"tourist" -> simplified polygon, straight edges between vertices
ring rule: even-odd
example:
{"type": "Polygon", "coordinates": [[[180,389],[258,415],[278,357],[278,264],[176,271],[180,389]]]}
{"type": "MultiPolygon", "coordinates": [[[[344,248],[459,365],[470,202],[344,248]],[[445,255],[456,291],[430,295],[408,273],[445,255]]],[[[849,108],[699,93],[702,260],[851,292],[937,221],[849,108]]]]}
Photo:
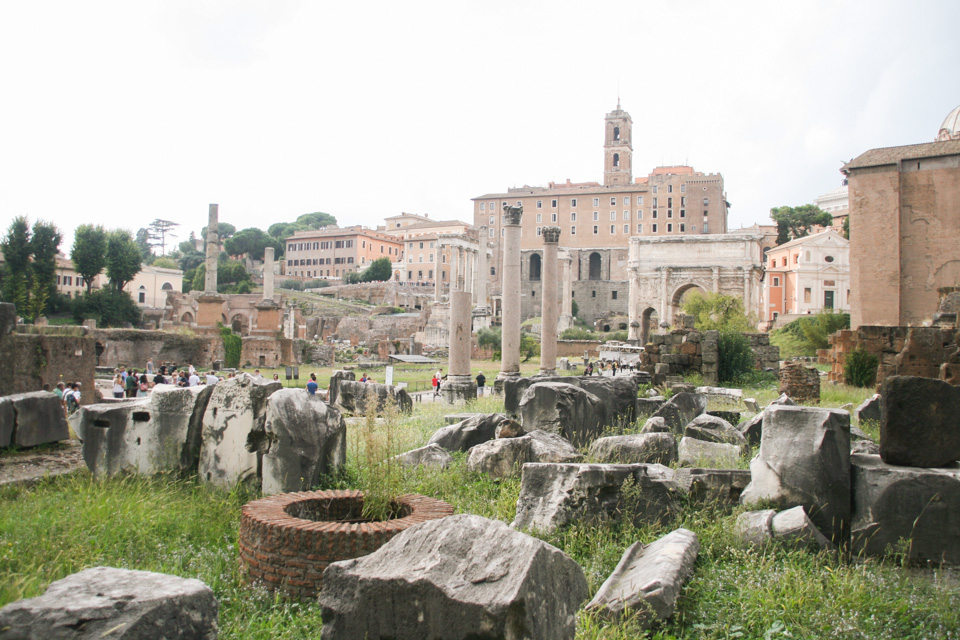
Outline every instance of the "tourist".
{"type": "Polygon", "coordinates": [[[191,372],[188,379],[188,387],[194,387],[200,385],[200,379],[198,375],[196,370],[191,366],[191,372]]]}
{"type": "Polygon", "coordinates": [[[124,366],[121,366],[119,370],[124,383],[126,382],[127,374],[126,370],[124,366]]]}
{"type": "Polygon", "coordinates": [[[125,390],[123,378],[118,370],[113,380],[113,397],[117,399],[123,399],[125,390]]]}
{"type": "Polygon", "coordinates": [[[152,376],[154,372],[154,365],[152,358],[147,360],[145,372],[147,375],[152,376]]]}
{"type": "Polygon", "coordinates": [[[253,376],[258,379],[263,379],[263,377],[260,372],[259,369],[255,369],[253,376]]]}
{"type": "Polygon", "coordinates": [[[316,376],[315,372],[310,374],[310,379],[307,384],[306,387],[307,392],[312,396],[316,395],[318,389],[318,385],[316,381],[316,376]]]}
{"type": "Polygon", "coordinates": [[[72,414],[78,410],[80,406],[81,393],[80,390],[81,383],[77,382],[70,383],[70,387],[64,394],[65,401],[68,414],[72,414]]]}
{"type": "MultiPolygon", "coordinates": [[[[273,381],[279,382],[279,376],[276,372],[274,375],[273,373],[273,381]]],[[[232,378],[232,373],[231,376],[232,378]]]]}
{"type": "Polygon", "coordinates": [[[476,377],[477,391],[477,396],[482,397],[484,390],[485,383],[486,379],[482,371],[480,371],[476,377]]]}
{"type": "Polygon", "coordinates": [[[189,383],[186,372],[181,370],[178,376],[178,381],[177,383],[179,387],[188,387],[189,383]]]}
{"type": "Polygon", "coordinates": [[[215,371],[209,371],[205,377],[205,384],[208,386],[212,386],[216,384],[220,381],[217,376],[215,371]]]}
{"type": "Polygon", "coordinates": [[[125,390],[127,398],[131,398],[136,397],[138,382],[138,378],[135,370],[132,369],[125,377],[125,390]]]}
{"type": "Polygon", "coordinates": [[[166,380],[162,372],[158,372],[153,379],[153,385],[155,386],[159,384],[165,384],[166,380]]]}
{"type": "Polygon", "coordinates": [[[366,383],[368,380],[367,374],[365,373],[361,376],[360,382],[366,383]]]}

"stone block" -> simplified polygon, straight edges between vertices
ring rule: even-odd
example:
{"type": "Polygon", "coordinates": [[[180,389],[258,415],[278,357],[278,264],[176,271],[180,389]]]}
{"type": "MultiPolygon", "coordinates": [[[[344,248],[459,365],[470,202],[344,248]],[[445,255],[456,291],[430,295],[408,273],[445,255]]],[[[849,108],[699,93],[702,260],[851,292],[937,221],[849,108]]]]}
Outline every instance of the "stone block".
{"type": "Polygon", "coordinates": [[[305,491],[317,485],[321,475],[331,475],[346,464],[346,424],[339,412],[322,401],[319,396],[310,394],[300,389],[280,389],[267,398],[265,428],[267,444],[262,457],[262,490],[264,495],[305,491]]]}
{"type": "Polygon", "coordinates": [[[12,401],[7,397],[0,397],[0,448],[5,448],[11,446],[16,424],[16,415],[14,410],[12,401]]]}
{"type": "Polygon", "coordinates": [[[908,376],[890,376],[883,380],[881,394],[880,454],[887,464],[920,467],[942,467],[960,459],[960,388],[939,380],[908,376]]]}
{"type": "Polygon", "coordinates": [[[678,459],[676,439],[672,433],[654,433],[648,433],[606,437],[597,439],[590,447],[590,455],[600,463],[657,463],[665,465],[669,465],[678,459]]]}
{"type": "Polygon", "coordinates": [[[844,545],[849,537],[850,509],[850,415],[845,411],[771,404],[765,411],[759,452],[751,463],[751,482],[741,496],[741,502],[747,506],[761,502],[772,502],[782,509],[803,506],[817,527],[837,545],[844,545]]]}
{"type": "Polygon", "coordinates": [[[851,460],[851,474],[853,511],[851,520],[852,536],[851,548],[853,553],[880,556],[889,553],[905,552],[911,562],[960,565],[960,464],[955,463],[946,468],[921,468],[896,466],[885,463],[878,455],[852,455],[851,460]]]}
{"type": "Polygon", "coordinates": [[[342,380],[339,385],[337,400],[332,406],[342,413],[352,415],[363,415],[372,409],[380,416],[386,409],[387,405],[392,405],[399,413],[410,413],[412,409],[412,400],[405,388],[376,383],[342,380]]]}
{"type": "Polygon", "coordinates": [[[218,632],[218,604],[210,588],[198,580],[151,572],[95,566],[52,583],[42,596],[15,602],[0,609],[0,628],[5,639],[16,640],[83,638],[122,638],[128,640],[145,640],[157,638],[191,640],[215,640],[218,632]]]}
{"type": "Polygon", "coordinates": [[[702,504],[737,504],[743,491],[750,482],[750,474],[749,470],[733,469],[691,468],[682,468],[675,471],[674,480],[680,489],[687,494],[688,500],[702,504]]]}
{"type": "Polygon", "coordinates": [[[436,444],[451,452],[466,451],[472,447],[495,438],[497,429],[500,424],[508,420],[506,415],[499,413],[491,414],[477,414],[467,418],[456,424],[446,426],[436,430],[429,440],[427,444],[436,444]]]}
{"type": "Polygon", "coordinates": [[[475,446],[470,449],[467,464],[469,471],[481,472],[498,479],[519,475],[523,465],[529,462],[562,463],[578,462],[583,458],[578,450],[560,436],[552,433],[536,430],[520,437],[495,439],[475,446]]]}
{"type": "Polygon", "coordinates": [[[832,548],[831,544],[810,519],[801,505],[793,508],[779,512],[773,518],[771,524],[773,538],[789,546],[811,548],[819,550],[832,548]]]}
{"type": "Polygon", "coordinates": [[[372,554],[331,564],[324,573],[320,600],[323,621],[322,638],[326,640],[340,639],[391,638],[395,640],[420,640],[427,637],[454,640],[491,640],[505,638],[529,638],[533,640],[574,640],[578,607],[589,595],[587,580],[578,564],[555,547],[495,521],[472,515],[454,515],[406,529],[372,554]]]}
{"type": "Polygon", "coordinates": [[[724,419],[708,414],[702,414],[687,424],[683,432],[684,437],[690,437],[709,442],[732,444],[742,447],[748,444],[744,435],[724,419]]]}
{"type": "Polygon", "coordinates": [[[528,431],[541,430],[560,435],[578,446],[589,442],[599,436],[606,421],[606,408],[597,396],[577,386],[570,384],[551,382],[538,382],[528,388],[521,399],[519,409],[523,428],[528,431]]]}
{"type": "Polygon", "coordinates": [[[15,423],[11,436],[12,444],[21,447],[29,447],[57,442],[69,439],[69,429],[59,398],[53,393],[45,391],[36,391],[5,396],[12,405],[15,423]]]}
{"type": "Polygon", "coordinates": [[[607,579],[587,606],[585,610],[598,612],[613,623],[628,615],[639,629],[647,630],[672,615],[682,589],[691,576],[700,547],[696,533],[680,528],[647,545],[637,542],[627,549],[614,571],[607,579]]]}
{"type": "Polygon", "coordinates": [[[437,444],[429,444],[422,447],[406,452],[395,457],[400,464],[406,467],[413,467],[422,466],[430,468],[447,468],[453,461],[453,456],[445,449],[437,444]]]}
{"type": "Polygon", "coordinates": [[[521,490],[517,503],[516,516],[511,526],[520,529],[529,529],[549,532],[576,522],[608,521],[626,517],[636,524],[664,522],[677,513],[679,490],[673,479],[674,472],[665,466],[654,464],[556,464],[530,463],[523,466],[521,490]],[[624,483],[633,490],[623,492],[624,483]]]}
{"type": "Polygon", "coordinates": [[[773,509],[749,511],[739,515],[736,521],[734,529],[734,535],[741,543],[756,546],[761,546],[772,540],[772,521],[777,512],[773,509]]]}
{"type": "Polygon", "coordinates": [[[654,413],[654,417],[662,417],[673,432],[678,435],[682,433],[684,427],[697,417],[705,413],[707,406],[707,397],[701,394],[691,393],[678,393],[671,398],[654,413]]]}
{"type": "Polygon", "coordinates": [[[679,462],[680,466],[693,467],[700,467],[704,466],[722,468],[730,468],[735,467],[742,452],[741,447],[730,444],[710,442],[688,437],[682,437],[678,448],[679,462]]]}

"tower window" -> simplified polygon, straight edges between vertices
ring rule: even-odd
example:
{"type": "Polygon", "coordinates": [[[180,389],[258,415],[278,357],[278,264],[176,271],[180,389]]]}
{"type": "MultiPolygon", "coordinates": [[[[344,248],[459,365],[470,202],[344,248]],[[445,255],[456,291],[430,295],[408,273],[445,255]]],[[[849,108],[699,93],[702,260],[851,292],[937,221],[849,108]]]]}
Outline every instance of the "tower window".
{"type": "Polygon", "coordinates": [[[614,127],[614,131],[613,140],[616,141],[620,140],[620,131],[619,127],[614,127]]]}
{"type": "Polygon", "coordinates": [[[620,162],[620,158],[619,153],[615,153],[613,156],[613,167],[619,167],[620,162]]]}

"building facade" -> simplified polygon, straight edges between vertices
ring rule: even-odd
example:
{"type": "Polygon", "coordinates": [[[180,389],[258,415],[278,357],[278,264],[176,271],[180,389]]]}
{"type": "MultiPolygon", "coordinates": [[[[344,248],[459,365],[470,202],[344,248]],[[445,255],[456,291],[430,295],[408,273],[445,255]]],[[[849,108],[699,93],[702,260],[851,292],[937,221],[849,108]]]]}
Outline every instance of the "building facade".
{"type": "Polygon", "coordinates": [[[287,277],[321,279],[339,279],[348,273],[364,270],[372,261],[384,257],[389,258],[392,264],[401,256],[402,245],[396,238],[361,226],[353,226],[342,228],[326,228],[318,230],[297,231],[287,239],[284,260],[284,273],[287,277]]]}
{"type": "Polygon", "coordinates": [[[384,233],[394,238],[402,243],[402,253],[393,265],[395,281],[428,287],[435,286],[438,274],[442,285],[449,286],[451,250],[449,246],[441,246],[438,250],[438,239],[443,235],[464,235],[475,239],[477,235],[469,223],[457,220],[437,221],[424,216],[404,213],[400,215],[387,218],[384,233]]]}
{"type": "MultiPolygon", "coordinates": [[[[560,247],[585,256],[585,265],[600,259],[599,272],[610,275],[604,279],[619,281],[618,296],[626,293],[626,259],[630,237],[670,237],[727,233],[727,204],[722,175],[699,172],[688,166],[658,167],[645,177],[632,178],[632,119],[619,105],[606,115],[604,133],[604,182],[551,183],[546,187],[520,187],[473,198],[474,227],[487,226],[487,239],[494,244],[490,270],[491,286],[495,296],[500,291],[499,268],[501,264],[502,212],[504,206],[522,206],[521,251],[531,255],[542,250],[542,228],[547,225],[561,227],[560,247]]],[[[531,303],[524,306],[533,309],[538,305],[531,303]]]]}
{"type": "Polygon", "coordinates": [[[830,213],[833,219],[832,228],[839,233],[843,234],[843,226],[849,214],[848,186],[845,180],[843,185],[814,199],[814,204],[824,211],[830,213]]]}
{"type": "Polygon", "coordinates": [[[863,325],[918,325],[928,321],[937,310],[939,302],[938,288],[958,285],[960,279],[960,136],[948,116],[935,142],[869,150],[841,168],[849,183],[851,286],[851,327],[855,329],[863,325]]]}
{"type": "Polygon", "coordinates": [[[849,311],[851,291],[850,280],[850,243],[834,230],[830,229],[819,233],[799,238],[774,248],[767,253],[764,295],[765,303],[761,320],[770,326],[779,319],[784,322],[799,316],[830,310],[837,311],[849,311]]]}

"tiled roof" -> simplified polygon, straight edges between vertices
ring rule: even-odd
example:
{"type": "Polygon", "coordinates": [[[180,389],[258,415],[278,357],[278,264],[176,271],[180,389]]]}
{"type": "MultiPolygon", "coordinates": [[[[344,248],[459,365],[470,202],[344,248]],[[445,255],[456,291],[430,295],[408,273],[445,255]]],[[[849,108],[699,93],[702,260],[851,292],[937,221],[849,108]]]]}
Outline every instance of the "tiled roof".
{"type": "Polygon", "coordinates": [[[960,140],[952,140],[948,141],[924,143],[904,146],[880,148],[870,150],[855,158],[841,169],[844,172],[855,169],[895,164],[902,160],[929,158],[960,154],[960,140]]]}

